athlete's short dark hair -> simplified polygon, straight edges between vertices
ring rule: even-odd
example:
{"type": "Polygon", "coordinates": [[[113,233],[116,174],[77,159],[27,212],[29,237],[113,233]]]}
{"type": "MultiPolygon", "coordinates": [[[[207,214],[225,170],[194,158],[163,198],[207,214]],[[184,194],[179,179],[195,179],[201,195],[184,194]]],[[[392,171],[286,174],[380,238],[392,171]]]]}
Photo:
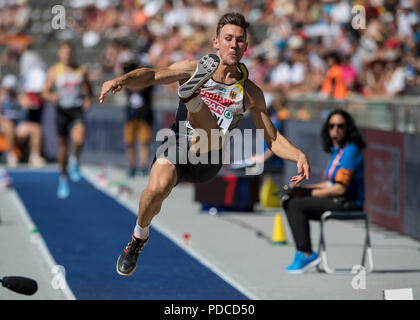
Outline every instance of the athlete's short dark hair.
{"type": "Polygon", "coordinates": [[[245,34],[246,37],[247,33],[247,28],[249,27],[249,23],[248,23],[243,15],[239,13],[235,12],[230,12],[232,13],[227,13],[222,16],[219,20],[217,27],[216,33],[216,37],[219,37],[221,29],[226,25],[229,24],[235,25],[240,27],[244,30],[245,34]]]}

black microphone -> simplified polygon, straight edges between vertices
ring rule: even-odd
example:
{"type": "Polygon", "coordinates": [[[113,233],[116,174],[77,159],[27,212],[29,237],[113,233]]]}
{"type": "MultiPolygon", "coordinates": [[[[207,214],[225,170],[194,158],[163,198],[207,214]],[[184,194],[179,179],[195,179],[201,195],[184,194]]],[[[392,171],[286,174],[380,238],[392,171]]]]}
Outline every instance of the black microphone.
{"type": "Polygon", "coordinates": [[[8,276],[10,277],[5,277],[2,279],[0,279],[0,282],[2,282],[2,286],[8,288],[8,289],[21,294],[28,295],[32,295],[37,291],[38,287],[37,282],[34,280],[29,278],[17,276],[8,276]]]}

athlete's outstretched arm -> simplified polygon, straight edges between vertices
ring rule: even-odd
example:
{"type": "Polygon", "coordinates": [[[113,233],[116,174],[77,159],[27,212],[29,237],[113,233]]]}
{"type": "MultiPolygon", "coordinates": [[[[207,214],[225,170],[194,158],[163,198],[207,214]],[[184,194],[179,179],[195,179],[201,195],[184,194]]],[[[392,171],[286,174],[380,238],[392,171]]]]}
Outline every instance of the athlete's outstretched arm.
{"type": "Polygon", "coordinates": [[[173,83],[179,81],[181,82],[189,79],[196,69],[197,61],[193,60],[184,60],[175,63],[167,67],[153,68],[142,67],[105,82],[103,83],[101,92],[99,98],[99,102],[103,103],[105,95],[111,91],[113,95],[124,87],[136,91],[149,86],[156,85],[173,83]]]}
{"type": "Polygon", "coordinates": [[[284,159],[296,162],[297,166],[298,175],[291,178],[291,182],[298,184],[304,179],[308,180],[310,175],[310,166],[305,154],[284,137],[274,126],[267,113],[266,105],[263,93],[252,81],[248,81],[247,86],[247,99],[249,102],[252,117],[257,129],[264,129],[264,139],[269,149],[277,156],[284,159]]]}

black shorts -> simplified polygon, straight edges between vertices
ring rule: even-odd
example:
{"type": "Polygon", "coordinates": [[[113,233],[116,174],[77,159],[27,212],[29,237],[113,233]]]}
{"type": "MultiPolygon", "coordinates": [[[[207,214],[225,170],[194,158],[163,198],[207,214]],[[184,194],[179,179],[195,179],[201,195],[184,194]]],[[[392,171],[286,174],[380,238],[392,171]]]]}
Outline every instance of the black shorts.
{"type": "Polygon", "coordinates": [[[63,108],[57,107],[56,120],[57,132],[59,137],[68,137],[72,128],[76,124],[80,123],[84,124],[84,112],[81,107],[71,108],[63,108]]]}
{"type": "Polygon", "coordinates": [[[27,113],[26,121],[41,124],[42,120],[42,108],[38,108],[36,109],[29,109],[27,113]]]}
{"type": "Polygon", "coordinates": [[[190,155],[194,152],[190,152],[191,144],[186,137],[181,137],[177,132],[175,135],[165,139],[158,148],[154,159],[152,165],[160,158],[165,158],[175,165],[177,172],[177,180],[176,185],[181,182],[202,183],[209,181],[216,177],[223,164],[223,154],[222,150],[215,150],[205,154],[200,155],[195,158],[190,155]]]}

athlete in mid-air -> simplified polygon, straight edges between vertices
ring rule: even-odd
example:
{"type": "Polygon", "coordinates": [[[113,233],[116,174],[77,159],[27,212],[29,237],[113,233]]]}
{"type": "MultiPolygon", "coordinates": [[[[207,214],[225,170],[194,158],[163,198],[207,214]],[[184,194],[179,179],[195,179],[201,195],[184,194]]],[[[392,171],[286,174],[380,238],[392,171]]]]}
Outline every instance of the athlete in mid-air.
{"type": "Polygon", "coordinates": [[[174,187],[182,181],[197,183],[208,181],[216,176],[222,166],[222,149],[223,139],[219,136],[220,131],[226,133],[236,127],[246,111],[250,110],[256,128],[264,130],[264,139],[273,153],[284,159],[296,162],[298,174],[290,179],[295,185],[305,179],[309,179],[310,167],[306,155],[293,145],[276,130],[267,113],[263,92],[249,79],[246,67],[240,61],[248,45],[246,40],[248,23],[240,13],[227,13],[219,20],[215,37],[212,42],[217,54],[207,54],[199,60],[182,60],[167,67],[155,68],[140,68],[104,83],[99,99],[102,104],[104,97],[108,92],[116,93],[125,87],[137,90],[149,86],[179,82],[178,95],[180,99],[175,122],[172,127],[176,139],[171,142],[171,138],[164,142],[168,145],[165,152],[158,152],[151,168],[148,184],[141,194],[138,212],[138,218],[130,241],[119,257],[117,263],[117,271],[120,275],[129,276],[135,271],[139,254],[149,239],[149,227],[154,216],[159,213],[164,199],[168,197],[174,187]],[[209,161],[196,164],[191,163],[189,159],[181,159],[191,148],[201,156],[206,155],[209,161]],[[188,144],[182,143],[183,133],[186,133],[188,144]],[[207,151],[203,145],[203,141],[208,141],[207,151]],[[167,156],[175,153],[177,157],[167,156]]]}

